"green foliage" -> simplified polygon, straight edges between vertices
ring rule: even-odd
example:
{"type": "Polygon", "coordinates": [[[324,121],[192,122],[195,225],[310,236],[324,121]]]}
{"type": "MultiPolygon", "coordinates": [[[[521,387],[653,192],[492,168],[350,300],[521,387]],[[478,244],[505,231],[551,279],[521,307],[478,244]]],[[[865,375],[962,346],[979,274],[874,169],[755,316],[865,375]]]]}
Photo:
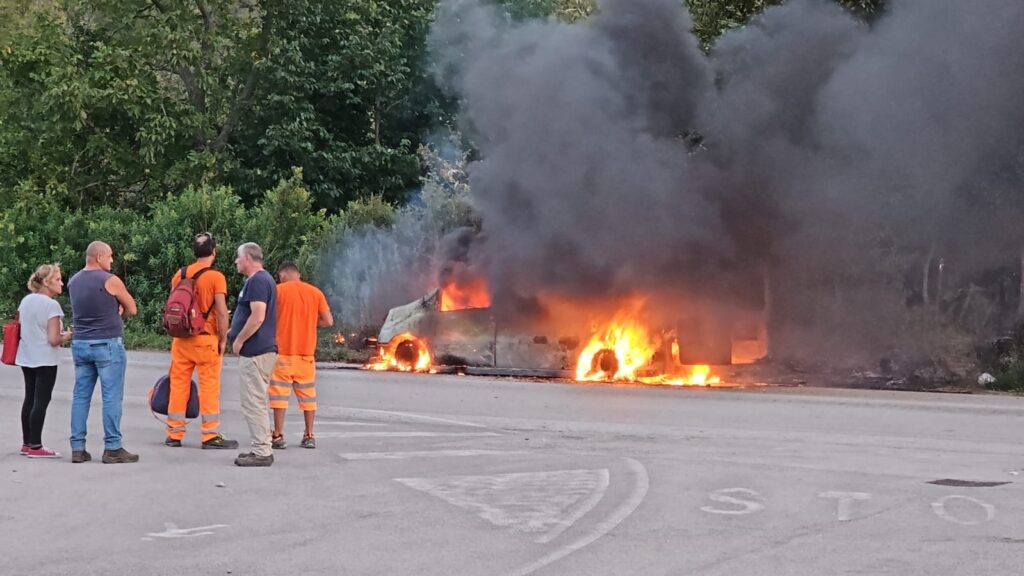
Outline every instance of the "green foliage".
{"type": "Polygon", "coordinates": [[[369,198],[357,200],[349,203],[342,215],[342,222],[346,228],[353,229],[368,226],[383,228],[391,226],[394,222],[396,214],[394,205],[390,204],[380,196],[370,196],[369,198]]]}
{"type": "Polygon", "coordinates": [[[258,243],[263,248],[264,260],[267,267],[273,269],[284,260],[297,261],[312,237],[318,235],[326,219],[325,209],[314,210],[312,206],[312,197],[303,184],[301,170],[296,169],[290,179],[280,181],[276,187],[268,191],[251,212],[251,226],[246,237],[258,243]]]}
{"type": "Polygon", "coordinates": [[[233,269],[234,248],[246,241],[256,241],[264,247],[268,266],[271,270],[283,259],[295,259],[314,269],[328,220],[323,210],[312,210],[310,193],[302,186],[301,173],[296,172],[291,179],[282,182],[251,209],[246,209],[237,195],[228,187],[190,188],[177,195],[167,195],[144,212],[103,206],[86,211],[59,207],[49,190],[34,190],[25,183],[12,193],[13,202],[0,216],[0,289],[0,315],[10,315],[25,292],[25,282],[36,266],[45,262],[62,261],[66,279],[84,264],[84,249],[90,241],[99,239],[111,244],[115,255],[114,272],[123,278],[139,304],[139,315],[128,323],[128,331],[138,334],[159,334],[161,312],[169,290],[171,276],[183,266],[193,261],[192,240],[200,232],[212,232],[218,241],[217,268],[224,272],[229,281],[229,299],[240,290],[242,279],[233,269]]]}
{"type": "Polygon", "coordinates": [[[575,21],[587,17],[597,10],[596,0],[498,0],[504,7],[507,14],[513,19],[536,18],[554,16],[569,21],[575,21]]]}
{"type": "Polygon", "coordinates": [[[297,0],[281,3],[273,10],[268,54],[253,101],[242,122],[239,139],[234,149],[240,163],[232,176],[240,189],[265,189],[288,174],[292,166],[301,167],[318,206],[338,210],[351,200],[376,194],[393,201],[403,199],[405,191],[414,186],[421,170],[414,152],[417,140],[448,113],[426,69],[424,42],[436,0],[340,0],[333,2],[297,0]]]}
{"type": "Polygon", "coordinates": [[[1011,392],[1024,393],[1024,363],[1018,360],[1010,365],[1005,371],[999,373],[995,376],[996,381],[987,385],[987,389],[998,391],[1007,391],[1011,392]]]}
{"type": "Polygon", "coordinates": [[[135,349],[161,351],[169,351],[171,346],[171,337],[161,332],[156,332],[137,328],[132,320],[126,327],[123,340],[127,349],[135,349]]]}
{"type": "MultiPolygon", "coordinates": [[[[769,6],[783,4],[786,0],[685,0],[693,21],[693,30],[705,47],[710,47],[719,36],[727,30],[745,25],[752,18],[769,6]]],[[[863,17],[871,17],[883,8],[885,0],[835,0],[854,14],[863,17]]]]}
{"type": "MultiPolygon", "coordinates": [[[[217,268],[224,272],[229,281],[229,295],[237,293],[242,282],[233,269],[233,252],[235,247],[248,239],[249,215],[237,196],[227,187],[190,188],[178,195],[169,195],[153,205],[148,215],[138,217],[130,224],[131,238],[125,246],[122,271],[128,288],[136,297],[140,310],[138,319],[131,321],[157,333],[160,329],[160,317],[170,284],[171,276],[183,266],[193,261],[192,242],[195,235],[202,232],[211,232],[217,240],[218,246],[217,268]]],[[[116,253],[119,245],[113,244],[116,253]]]]}
{"type": "Polygon", "coordinates": [[[82,207],[100,203],[136,209],[191,185],[230,184],[250,204],[300,166],[316,206],[336,211],[353,199],[376,194],[397,202],[415,183],[421,172],[415,152],[420,137],[438,124],[447,122],[453,106],[442,97],[426,68],[425,39],[436,0],[343,0],[325,3],[308,0],[259,0],[241,6],[236,0],[173,2],[166,0],[73,0],[41,3],[30,11],[25,0],[0,0],[0,15],[18,15],[2,20],[0,40],[0,182],[30,181],[36,187],[55,182],[64,193],[60,203],[82,207]]]}

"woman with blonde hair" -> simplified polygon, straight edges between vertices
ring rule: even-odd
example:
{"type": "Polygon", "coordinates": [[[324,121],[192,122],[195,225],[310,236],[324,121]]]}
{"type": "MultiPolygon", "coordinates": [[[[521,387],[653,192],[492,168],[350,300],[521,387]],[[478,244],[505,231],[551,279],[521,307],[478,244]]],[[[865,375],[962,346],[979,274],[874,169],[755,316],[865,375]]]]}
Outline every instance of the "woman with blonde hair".
{"type": "Polygon", "coordinates": [[[27,283],[30,293],[23,298],[18,309],[21,325],[21,336],[15,362],[22,369],[25,382],[25,396],[21,413],[23,443],[20,453],[31,458],[59,458],[60,454],[43,446],[41,437],[44,421],[56,379],[59,347],[71,338],[71,331],[62,330],[63,309],[53,297],[63,292],[63,283],[59,264],[45,264],[38,267],[27,283]]]}

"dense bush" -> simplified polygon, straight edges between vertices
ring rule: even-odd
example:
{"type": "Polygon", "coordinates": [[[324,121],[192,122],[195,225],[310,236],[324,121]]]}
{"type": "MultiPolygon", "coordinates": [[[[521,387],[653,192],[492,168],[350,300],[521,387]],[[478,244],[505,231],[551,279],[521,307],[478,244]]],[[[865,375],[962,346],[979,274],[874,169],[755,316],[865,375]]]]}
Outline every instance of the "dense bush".
{"type": "MultiPolygon", "coordinates": [[[[56,206],[45,190],[33,190],[26,187],[12,192],[13,202],[0,216],[0,316],[9,317],[26,291],[25,282],[36,266],[46,262],[61,261],[66,279],[84,265],[84,251],[90,240],[103,240],[111,245],[115,254],[114,272],[122,276],[139,304],[139,316],[128,323],[129,340],[148,346],[159,346],[164,340],[151,337],[160,333],[160,315],[173,273],[192,260],[191,243],[195,233],[211,231],[219,242],[217,266],[229,279],[229,305],[241,287],[242,279],[233,269],[234,248],[244,241],[255,241],[263,247],[267,266],[272,272],[285,259],[296,260],[315,277],[316,263],[329,221],[323,210],[314,210],[309,192],[302,186],[301,173],[297,172],[264,195],[252,209],[246,209],[233,191],[226,187],[190,188],[177,195],[169,195],[142,213],[102,206],[87,210],[72,210],[56,206]]],[[[61,299],[65,310],[69,310],[65,294],[61,299]]]]}

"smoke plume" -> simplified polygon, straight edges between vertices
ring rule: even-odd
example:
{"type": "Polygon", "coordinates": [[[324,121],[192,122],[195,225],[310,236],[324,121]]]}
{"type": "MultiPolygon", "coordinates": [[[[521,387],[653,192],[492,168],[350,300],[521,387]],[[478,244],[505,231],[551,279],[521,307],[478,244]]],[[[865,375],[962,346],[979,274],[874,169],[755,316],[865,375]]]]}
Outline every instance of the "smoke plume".
{"type": "Polygon", "coordinates": [[[469,183],[483,229],[468,258],[489,277],[498,311],[541,293],[610,297],[665,290],[727,307],[743,305],[762,274],[770,279],[773,322],[820,333],[840,330],[844,347],[896,346],[895,311],[906,310],[907,274],[942,256],[949,285],[991,267],[1013,263],[1022,243],[1024,118],[1024,4],[1018,0],[892,0],[870,26],[828,0],[794,0],[766,10],[743,28],[729,31],[705,54],[693,34],[688,13],[678,0],[603,0],[597,15],[577,23],[509,20],[498,6],[479,0],[441,0],[430,40],[440,82],[460,103],[460,124],[479,151],[479,160],[468,165],[469,183]]]}

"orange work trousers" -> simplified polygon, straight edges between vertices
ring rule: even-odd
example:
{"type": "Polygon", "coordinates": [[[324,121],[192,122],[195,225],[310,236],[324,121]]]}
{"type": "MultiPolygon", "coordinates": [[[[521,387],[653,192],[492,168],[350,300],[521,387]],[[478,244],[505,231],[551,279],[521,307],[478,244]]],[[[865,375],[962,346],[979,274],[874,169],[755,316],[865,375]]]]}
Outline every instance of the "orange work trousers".
{"type": "Polygon", "coordinates": [[[216,437],[220,432],[220,412],[219,403],[221,379],[222,358],[218,353],[218,337],[213,335],[204,334],[186,338],[172,338],[168,414],[166,434],[169,438],[180,440],[185,436],[186,428],[185,417],[192,375],[197,370],[200,413],[201,417],[202,441],[206,441],[216,437]]]}

